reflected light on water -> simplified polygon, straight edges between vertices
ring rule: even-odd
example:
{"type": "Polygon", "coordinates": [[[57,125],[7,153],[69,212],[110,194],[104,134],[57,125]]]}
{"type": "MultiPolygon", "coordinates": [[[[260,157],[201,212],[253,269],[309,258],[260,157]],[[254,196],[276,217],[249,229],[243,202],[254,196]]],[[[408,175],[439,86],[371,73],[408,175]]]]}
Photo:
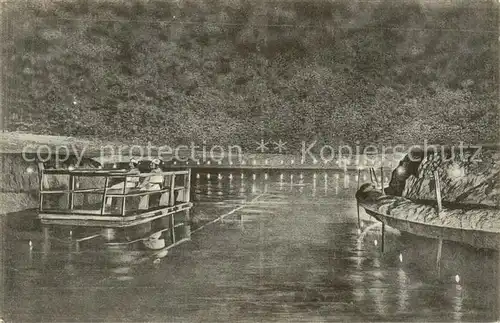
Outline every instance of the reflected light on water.
{"type": "MultiPolygon", "coordinates": [[[[462,286],[457,284],[455,287],[455,293],[456,293],[452,300],[453,304],[453,316],[455,321],[460,321],[462,320],[463,312],[463,293],[462,286]]],[[[459,277],[457,274],[455,278],[459,277]]]]}
{"type": "Polygon", "coordinates": [[[206,188],[207,186],[207,193],[205,194],[210,195],[212,194],[212,190],[211,186],[212,186],[210,182],[208,182],[206,188]]]}
{"type": "Polygon", "coordinates": [[[313,179],[312,195],[314,196],[316,195],[316,191],[317,181],[316,174],[314,174],[313,179]]]}
{"type": "Polygon", "coordinates": [[[383,278],[382,273],[381,271],[376,271],[375,273],[377,277],[377,278],[373,280],[372,287],[370,291],[371,296],[374,302],[375,308],[378,315],[385,316],[386,314],[387,305],[386,307],[386,301],[384,300],[386,292],[383,282],[380,280],[383,278]]]}
{"type": "Polygon", "coordinates": [[[348,174],[346,173],[344,173],[344,188],[348,188],[349,186],[350,179],[348,174]]]}
{"type": "Polygon", "coordinates": [[[403,313],[407,311],[408,309],[409,298],[408,287],[407,281],[408,281],[407,275],[405,271],[401,268],[398,271],[398,283],[399,287],[398,296],[398,311],[403,313]]]}

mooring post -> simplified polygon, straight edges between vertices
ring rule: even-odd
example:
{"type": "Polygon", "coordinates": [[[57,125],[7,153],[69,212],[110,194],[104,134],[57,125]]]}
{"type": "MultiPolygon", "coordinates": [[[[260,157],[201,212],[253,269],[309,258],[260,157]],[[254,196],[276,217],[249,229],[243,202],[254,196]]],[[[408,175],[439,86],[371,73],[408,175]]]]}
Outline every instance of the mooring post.
{"type": "Polygon", "coordinates": [[[440,183],[439,174],[437,170],[435,170],[434,173],[435,187],[435,191],[437,203],[437,210],[438,216],[440,216],[442,209],[441,187],[440,183]]]}
{"type": "Polygon", "coordinates": [[[440,237],[440,239],[438,239],[438,244],[436,260],[436,268],[438,273],[438,277],[440,277],[440,268],[442,253],[442,247],[443,241],[440,237]]]}
{"type": "Polygon", "coordinates": [[[385,245],[385,224],[386,223],[382,222],[382,228],[381,245],[381,251],[383,254],[385,247],[384,247],[385,245]]]}
{"type": "MultiPolygon", "coordinates": [[[[185,202],[190,203],[190,199],[191,181],[191,168],[188,168],[188,172],[185,176],[185,202]]],[[[191,233],[190,228],[191,222],[190,213],[190,209],[188,208],[185,212],[185,218],[184,222],[185,232],[185,238],[190,239],[191,237],[191,233]]]]}
{"type": "Polygon", "coordinates": [[[381,178],[381,190],[383,195],[385,195],[384,186],[384,177],[383,166],[382,164],[380,168],[381,178]]]}

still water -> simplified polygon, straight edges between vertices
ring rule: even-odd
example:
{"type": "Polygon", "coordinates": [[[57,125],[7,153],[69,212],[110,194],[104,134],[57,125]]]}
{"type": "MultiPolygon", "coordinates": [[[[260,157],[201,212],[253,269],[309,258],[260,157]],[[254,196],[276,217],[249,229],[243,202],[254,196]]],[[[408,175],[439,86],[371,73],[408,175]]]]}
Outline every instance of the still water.
{"type": "MultiPolygon", "coordinates": [[[[22,224],[7,217],[2,220],[4,248],[3,284],[3,319],[7,322],[48,321],[97,321],[254,322],[409,321],[494,321],[498,316],[498,253],[444,241],[439,271],[436,262],[438,241],[389,230],[385,240],[385,253],[380,252],[380,228],[362,211],[363,227],[358,229],[354,196],[358,183],[357,174],[338,172],[281,172],[266,173],[238,172],[210,173],[202,171],[193,175],[194,214],[199,221],[197,228],[223,214],[228,214],[223,221],[209,225],[193,233],[192,240],[173,249],[162,259],[152,258],[144,251],[107,249],[90,242],[76,251],[64,244],[55,243],[49,253],[43,252],[42,238],[39,227],[29,214],[17,214],[17,219],[23,218],[22,224]],[[231,212],[246,201],[247,206],[231,212]]],[[[359,179],[361,183],[369,181],[369,173],[362,173],[359,179]]]]}

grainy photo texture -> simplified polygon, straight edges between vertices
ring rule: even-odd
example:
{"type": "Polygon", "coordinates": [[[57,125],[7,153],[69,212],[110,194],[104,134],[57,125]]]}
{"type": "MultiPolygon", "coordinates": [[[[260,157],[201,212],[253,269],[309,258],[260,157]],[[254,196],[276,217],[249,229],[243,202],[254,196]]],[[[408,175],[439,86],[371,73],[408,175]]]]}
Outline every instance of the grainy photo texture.
{"type": "Polygon", "coordinates": [[[500,169],[499,122],[500,2],[491,0],[0,0],[0,322],[458,322],[462,321],[491,322],[500,320],[500,169]]]}

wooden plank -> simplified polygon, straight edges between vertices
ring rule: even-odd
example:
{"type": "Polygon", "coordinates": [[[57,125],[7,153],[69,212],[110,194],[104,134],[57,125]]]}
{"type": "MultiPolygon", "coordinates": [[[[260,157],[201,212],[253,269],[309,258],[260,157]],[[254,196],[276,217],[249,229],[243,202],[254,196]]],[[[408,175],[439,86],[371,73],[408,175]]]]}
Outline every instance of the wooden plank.
{"type": "Polygon", "coordinates": [[[129,192],[125,194],[107,194],[108,197],[121,197],[125,196],[129,197],[140,196],[155,194],[166,192],[168,192],[171,190],[169,189],[165,189],[161,190],[145,190],[139,191],[135,193],[131,193],[129,192]]]}
{"type": "Polygon", "coordinates": [[[186,207],[192,207],[192,203],[185,203],[165,208],[151,210],[139,214],[123,217],[120,215],[100,215],[100,210],[95,210],[94,213],[90,213],[87,209],[86,213],[79,210],[73,210],[71,213],[66,211],[54,210],[46,210],[39,213],[38,218],[46,218],[73,219],[84,219],[102,220],[107,219],[119,221],[128,221],[137,219],[141,219],[149,216],[154,215],[159,212],[163,212],[164,214],[168,214],[174,212],[179,209],[182,209],[186,207]]]}
{"type": "Polygon", "coordinates": [[[162,175],[168,176],[169,175],[181,175],[189,173],[187,170],[173,171],[162,172],[156,173],[141,173],[131,172],[127,170],[121,172],[117,170],[104,170],[96,169],[93,171],[80,171],[77,169],[73,170],[65,169],[45,169],[46,174],[59,175],[71,175],[86,177],[115,177],[122,178],[126,176],[133,177],[146,177],[162,175]]]}
{"type": "Polygon", "coordinates": [[[383,167],[380,167],[380,171],[381,177],[380,179],[381,183],[381,190],[383,195],[385,195],[384,186],[385,185],[384,180],[384,176],[383,167]]]}
{"type": "Polygon", "coordinates": [[[42,224],[68,225],[79,226],[121,228],[128,227],[150,222],[161,217],[172,215],[171,214],[187,210],[191,208],[193,204],[187,203],[179,207],[171,208],[171,212],[160,212],[156,215],[152,211],[148,217],[140,218],[135,217],[107,216],[79,216],[63,217],[59,214],[46,214],[40,218],[42,224]]]}

